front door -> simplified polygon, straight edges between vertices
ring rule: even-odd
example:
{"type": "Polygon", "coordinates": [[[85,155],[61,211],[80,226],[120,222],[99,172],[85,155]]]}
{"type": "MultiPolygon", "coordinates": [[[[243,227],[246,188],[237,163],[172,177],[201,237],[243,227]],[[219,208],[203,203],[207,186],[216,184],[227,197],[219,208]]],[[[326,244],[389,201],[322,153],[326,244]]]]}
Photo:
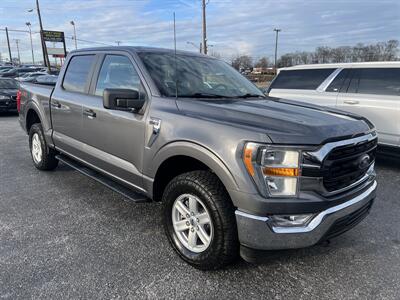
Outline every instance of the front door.
{"type": "Polygon", "coordinates": [[[84,143],[85,160],[125,183],[138,187],[142,187],[142,160],[144,148],[145,120],[145,114],[142,112],[134,112],[106,109],[103,105],[103,92],[105,88],[121,88],[134,90],[138,91],[141,97],[147,97],[141,81],[133,62],[128,56],[118,54],[112,55],[105,55],[99,69],[97,78],[92,84],[91,95],[85,102],[83,106],[83,130],[82,132],[84,143]]]}

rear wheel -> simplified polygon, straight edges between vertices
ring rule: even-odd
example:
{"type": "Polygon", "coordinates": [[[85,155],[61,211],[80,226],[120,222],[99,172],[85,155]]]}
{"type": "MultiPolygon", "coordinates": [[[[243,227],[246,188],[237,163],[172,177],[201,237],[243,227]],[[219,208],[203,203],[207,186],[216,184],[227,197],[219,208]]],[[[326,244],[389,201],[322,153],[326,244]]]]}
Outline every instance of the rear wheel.
{"type": "Polygon", "coordinates": [[[58,164],[58,160],[55,158],[56,152],[48,147],[45,140],[42,127],[40,123],[36,123],[31,126],[29,133],[29,142],[30,150],[33,162],[36,168],[42,170],[52,170],[56,168],[58,164]]]}
{"type": "Polygon", "coordinates": [[[163,195],[163,203],[164,225],[168,238],[175,251],[179,254],[181,258],[196,268],[205,270],[210,269],[216,269],[228,264],[234,260],[238,255],[238,246],[236,220],[234,214],[234,208],[230,199],[224,187],[216,175],[208,171],[195,171],[180,175],[173,179],[166,188],[163,195]]]}

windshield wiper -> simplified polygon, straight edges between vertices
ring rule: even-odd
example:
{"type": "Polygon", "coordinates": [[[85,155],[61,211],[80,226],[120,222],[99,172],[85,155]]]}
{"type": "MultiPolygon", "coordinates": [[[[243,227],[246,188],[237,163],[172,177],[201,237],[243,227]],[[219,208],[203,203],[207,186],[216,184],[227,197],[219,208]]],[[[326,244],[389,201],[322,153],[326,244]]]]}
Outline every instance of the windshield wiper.
{"type": "Polygon", "coordinates": [[[183,95],[178,95],[179,98],[231,98],[231,97],[218,94],[206,93],[195,93],[191,94],[183,95]]]}
{"type": "Polygon", "coordinates": [[[237,98],[250,98],[254,97],[261,98],[259,97],[263,98],[267,98],[264,96],[259,94],[255,94],[248,93],[238,96],[235,97],[237,98]]]}

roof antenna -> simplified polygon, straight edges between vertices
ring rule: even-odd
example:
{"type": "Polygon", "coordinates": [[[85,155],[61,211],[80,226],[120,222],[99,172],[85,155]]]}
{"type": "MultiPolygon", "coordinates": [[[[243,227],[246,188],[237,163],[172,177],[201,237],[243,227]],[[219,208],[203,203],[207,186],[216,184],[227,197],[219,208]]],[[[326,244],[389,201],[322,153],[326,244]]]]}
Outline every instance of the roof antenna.
{"type": "Polygon", "coordinates": [[[176,48],[176,27],[175,12],[173,12],[173,18],[174,36],[174,52],[175,70],[175,97],[178,98],[178,80],[177,65],[176,48]]]}

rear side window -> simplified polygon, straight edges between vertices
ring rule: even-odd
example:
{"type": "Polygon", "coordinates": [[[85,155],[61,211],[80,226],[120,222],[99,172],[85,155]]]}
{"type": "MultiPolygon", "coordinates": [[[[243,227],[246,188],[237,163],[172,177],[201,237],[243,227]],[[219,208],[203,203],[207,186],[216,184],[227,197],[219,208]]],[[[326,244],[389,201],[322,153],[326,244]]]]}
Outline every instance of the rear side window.
{"type": "Polygon", "coordinates": [[[85,87],[86,87],[92,65],[94,61],[94,55],[82,55],[78,56],[74,56],[69,63],[66,71],[63,83],[63,89],[74,92],[81,92],[81,93],[85,92],[85,87]]]}
{"type": "Polygon", "coordinates": [[[366,94],[391,95],[400,95],[400,68],[360,68],[357,73],[359,77],[357,93],[366,94]]]}
{"type": "Polygon", "coordinates": [[[311,89],[309,90],[317,89],[320,84],[336,69],[330,68],[328,69],[319,69],[297,70],[285,70],[281,71],[273,82],[270,88],[281,89],[311,89]]]}

